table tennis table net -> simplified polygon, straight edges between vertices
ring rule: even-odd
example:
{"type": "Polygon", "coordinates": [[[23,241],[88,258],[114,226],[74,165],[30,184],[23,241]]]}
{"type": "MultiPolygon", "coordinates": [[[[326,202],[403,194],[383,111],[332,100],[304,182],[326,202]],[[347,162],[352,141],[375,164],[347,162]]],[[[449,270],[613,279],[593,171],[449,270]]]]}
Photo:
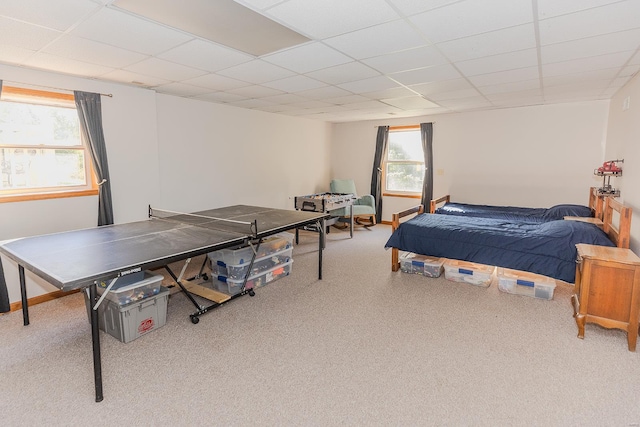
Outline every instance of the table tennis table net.
{"type": "Polygon", "coordinates": [[[235,233],[242,236],[253,237],[257,236],[257,221],[250,222],[237,220],[233,218],[222,218],[200,214],[188,213],[184,213],[172,211],[153,208],[149,207],[149,217],[165,221],[220,231],[235,233]]]}

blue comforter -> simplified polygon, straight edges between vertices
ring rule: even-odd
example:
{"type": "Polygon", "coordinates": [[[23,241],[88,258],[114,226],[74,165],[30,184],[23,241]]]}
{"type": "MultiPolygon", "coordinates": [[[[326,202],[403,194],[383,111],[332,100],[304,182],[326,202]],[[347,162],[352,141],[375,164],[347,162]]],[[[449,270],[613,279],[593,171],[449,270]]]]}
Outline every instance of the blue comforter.
{"type": "Polygon", "coordinates": [[[474,205],[475,204],[455,203],[449,202],[436,210],[435,213],[440,214],[463,216],[468,216],[532,222],[544,222],[556,220],[561,220],[566,216],[592,217],[591,209],[587,206],[568,204],[556,205],[550,208],[533,208],[506,206],[474,205]]]}
{"type": "Polygon", "coordinates": [[[469,217],[429,214],[422,214],[402,223],[389,239],[385,246],[425,255],[468,261],[537,273],[572,283],[575,279],[576,243],[582,243],[605,246],[614,246],[605,233],[595,225],[583,222],[562,220],[536,223],[487,218],[469,217]]]}

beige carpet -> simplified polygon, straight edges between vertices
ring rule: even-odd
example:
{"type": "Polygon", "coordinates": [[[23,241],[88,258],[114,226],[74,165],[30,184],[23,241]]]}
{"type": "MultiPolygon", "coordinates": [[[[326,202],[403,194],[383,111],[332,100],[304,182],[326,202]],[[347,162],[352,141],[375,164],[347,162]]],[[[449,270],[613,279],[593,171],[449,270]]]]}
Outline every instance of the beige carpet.
{"type": "Polygon", "coordinates": [[[379,224],[370,230],[358,227],[352,240],[347,231],[331,230],[324,256],[324,280],[317,281],[317,235],[306,232],[293,252],[294,262],[291,275],[258,289],[255,297],[244,296],[204,315],[196,326],[188,319],[194,308],[182,293],[171,295],[166,325],[126,345],[101,333],[105,400],[94,403],[90,330],[81,293],[31,307],[31,326],[23,327],[21,311],[0,316],[0,423],[7,426],[64,425],[154,425],[289,426],[381,425],[386,426],[450,425],[640,426],[640,354],[628,352],[625,333],[587,324],[585,339],[579,340],[569,300],[572,287],[560,285],[552,302],[501,293],[494,284],[487,288],[390,271],[390,253],[383,248],[391,228],[379,224]]]}

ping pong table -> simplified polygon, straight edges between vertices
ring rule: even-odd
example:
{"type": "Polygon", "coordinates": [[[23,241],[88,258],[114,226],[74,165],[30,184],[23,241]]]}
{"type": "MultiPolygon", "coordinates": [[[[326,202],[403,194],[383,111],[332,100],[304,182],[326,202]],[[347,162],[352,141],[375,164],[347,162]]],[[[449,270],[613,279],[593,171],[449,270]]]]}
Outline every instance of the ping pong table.
{"type": "Polygon", "coordinates": [[[325,225],[328,215],[324,213],[296,211],[244,205],[237,205],[186,214],[149,208],[149,219],[140,221],[18,239],[0,245],[0,251],[18,264],[24,325],[29,325],[25,269],[37,275],[64,291],[87,288],[92,308],[90,317],[92,338],[96,403],[103,400],[102,374],[98,314],[97,308],[118,278],[150,269],[165,268],[198,310],[190,316],[193,323],[198,323],[199,316],[218,306],[247,293],[254,295],[253,289],[244,289],[238,294],[231,296],[207,289],[203,292],[197,285],[191,285],[182,280],[182,276],[191,258],[221,249],[247,244],[255,245],[254,254],[262,239],[277,233],[303,226],[315,224],[321,232],[318,248],[318,279],[322,279],[322,255],[325,225]],[[187,260],[179,276],[172,271],[168,264],[183,260],[187,260]],[[203,306],[195,300],[193,294],[203,296],[213,302],[210,306],[203,306]],[[100,298],[97,292],[97,284],[103,281],[110,282],[100,298]]]}

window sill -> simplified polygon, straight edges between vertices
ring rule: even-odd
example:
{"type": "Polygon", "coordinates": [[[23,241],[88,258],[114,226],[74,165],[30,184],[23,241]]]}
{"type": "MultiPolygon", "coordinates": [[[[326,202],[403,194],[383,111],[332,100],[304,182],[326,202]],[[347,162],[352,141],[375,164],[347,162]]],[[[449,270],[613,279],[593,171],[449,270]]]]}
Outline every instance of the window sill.
{"type": "Polygon", "coordinates": [[[395,197],[404,198],[421,199],[421,194],[415,194],[397,193],[383,193],[382,196],[385,197],[395,197]]]}
{"type": "Polygon", "coordinates": [[[62,192],[61,192],[15,195],[0,196],[0,203],[6,203],[38,200],[57,199],[74,197],[97,196],[98,194],[98,189],[91,189],[87,190],[62,192]]]}

